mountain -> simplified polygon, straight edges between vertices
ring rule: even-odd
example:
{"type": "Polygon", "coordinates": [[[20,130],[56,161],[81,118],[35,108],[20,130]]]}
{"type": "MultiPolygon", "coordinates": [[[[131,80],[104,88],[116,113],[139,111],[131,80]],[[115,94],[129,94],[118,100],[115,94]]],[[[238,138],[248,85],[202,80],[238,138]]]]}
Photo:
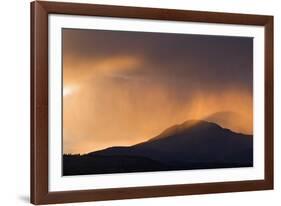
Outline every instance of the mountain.
{"type": "Polygon", "coordinates": [[[211,122],[200,120],[190,120],[178,125],[175,125],[165,130],[157,136],[152,138],[147,141],[128,147],[113,147],[79,156],[77,155],[64,155],[63,167],[64,175],[87,174],[115,173],[122,172],[135,172],[156,171],[175,170],[198,169],[238,167],[248,167],[253,165],[253,139],[252,135],[247,135],[234,132],[228,129],[223,128],[217,124],[211,122]]]}

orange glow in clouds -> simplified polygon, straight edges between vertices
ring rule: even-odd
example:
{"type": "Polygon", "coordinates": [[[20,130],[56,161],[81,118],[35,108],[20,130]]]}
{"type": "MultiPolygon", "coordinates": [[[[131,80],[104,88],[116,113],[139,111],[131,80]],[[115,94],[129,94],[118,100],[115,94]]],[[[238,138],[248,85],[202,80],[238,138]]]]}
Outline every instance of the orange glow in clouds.
{"type": "Polygon", "coordinates": [[[238,37],[140,32],[111,31],[103,30],[63,29],[63,153],[86,153],[114,146],[128,146],[148,140],[158,135],[169,127],[182,123],[188,120],[204,120],[213,122],[239,133],[252,134],[253,130],[252,76],[253,72],[253,39],[249,37],[238,37]]]}
{"type": "Polygon", "coordinates": [[[252,95],[240,89],[231,89],[215,91],[196,91],[192,94],[192,98],[180,103],[175,99],[171,99],[171,94],[167,93],[166,88],[158,85],[139,83],[133,80],[128,82],[122,78],[124,71],[134,70],[141,65],[141,61],[135,58],[123,57],[118,57],[109,60],[104,59],[97,62],[81,64],[78,69],[70,68],[65,69],[64,76],[64,153],[84,153],[109,147],[119,145],[132,145],[149,139],[156,136],[168,127],[178,124],[190,119],[202,119],[211,120],[225,127],[241,133],[252,134],[252,95]],[[219,117],[222,111],[223,118],[219,117]]]}

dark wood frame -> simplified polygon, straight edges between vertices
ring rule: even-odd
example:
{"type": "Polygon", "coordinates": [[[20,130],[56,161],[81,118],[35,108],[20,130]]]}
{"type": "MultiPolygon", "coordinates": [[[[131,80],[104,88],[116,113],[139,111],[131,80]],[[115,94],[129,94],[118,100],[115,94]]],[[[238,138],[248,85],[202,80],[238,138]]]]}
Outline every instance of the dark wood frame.
{"type": "Polygon", "coordinates": [[[132,198],[138,198],[168,196],[213,193],[243,191],[260,190],[273,189],[273,84],[273,16],[224,13],[206,12],[177,10],[146,8],[111,6],[84,4],[35,1],[31,3],[31,203],[36,204],[61,203],[87,201],[108,200],[132,198]],[[175,185],[126,188],[85,190],[73,191],[49,192],[48,188],[48,14],[64,14],[129,18],[152,19],[178,21],[185,21],[215,23],[251,25],[265,26],[265,79],[264,83],[265,89],[265,175],[265,180],[242,181],[175,185]]]}

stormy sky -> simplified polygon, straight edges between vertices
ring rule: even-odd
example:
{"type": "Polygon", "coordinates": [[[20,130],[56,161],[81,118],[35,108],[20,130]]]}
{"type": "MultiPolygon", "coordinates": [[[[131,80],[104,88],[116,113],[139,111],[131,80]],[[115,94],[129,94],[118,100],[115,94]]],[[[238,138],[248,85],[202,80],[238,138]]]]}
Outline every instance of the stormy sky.
{"type": "Polygon", "coordinates": [[[253,38],[199,35],[139,32],[110,31],[71,29],[63,29],[63,130],[64,153],[84,153],[113,146],[130,145],[150,139],[169,127],[183,122],[190,119],[202,119],[212,116],[222,126],[237,132],[252,134],[252,126],[253,42],[253,38]]]}

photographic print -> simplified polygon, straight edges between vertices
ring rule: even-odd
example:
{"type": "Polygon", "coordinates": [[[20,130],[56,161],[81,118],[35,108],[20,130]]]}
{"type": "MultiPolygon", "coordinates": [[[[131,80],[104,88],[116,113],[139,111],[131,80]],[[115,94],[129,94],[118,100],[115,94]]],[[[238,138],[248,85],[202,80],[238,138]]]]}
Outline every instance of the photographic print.
{"type": "Polygon", "coordinates": [[[63,28],[62,32],[63,84],[63,176],[77,175],[167,171],[180,170],[250,167],[253,165],[253,37],[243,37],[166,33],[79,29],[63,28]]]}

